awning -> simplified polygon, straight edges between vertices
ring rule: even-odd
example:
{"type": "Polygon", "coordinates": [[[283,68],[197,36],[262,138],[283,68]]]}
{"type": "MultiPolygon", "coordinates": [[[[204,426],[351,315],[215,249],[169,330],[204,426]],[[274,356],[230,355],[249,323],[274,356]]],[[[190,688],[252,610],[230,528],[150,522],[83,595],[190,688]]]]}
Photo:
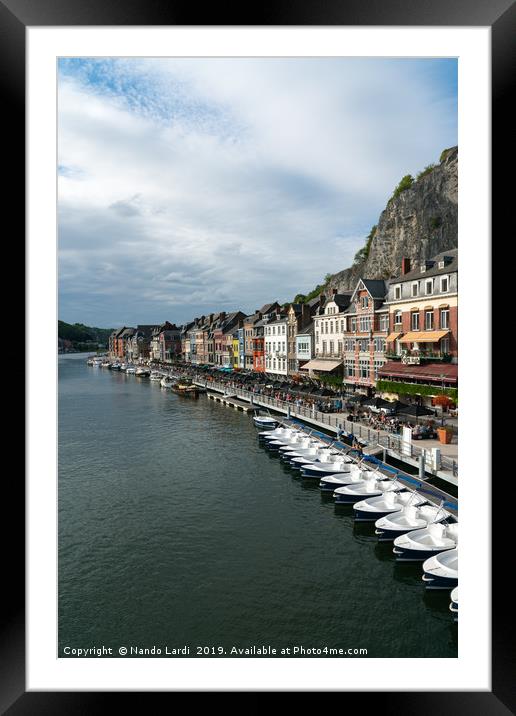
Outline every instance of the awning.
{"type": "Polygon", "coordinates": [[[393,377],[405,379],[428,380],[449,383],[457,383],[458,373],[458,365],[449,363],[429,363],[417,365],[404,364],[397,361],[390,361],[381,366],[378,372],[380,377],[393,377]]]}
{"type": "Polygon", "coordinates": [[[449,334],[449,330],[443,330],[441,331],[425,331],[409,332],[401,339],[401,343],[409,343],[413,342],[420,343],[432,343],[437,342],[447,335],[449,334]]]}
{"type": "Polygon", "coordinates": [[[404,334],[401,332],[392,332],[387,336],[386,341],[387,343],[392,342],[393,342],[399,338],[399,337],[404,334]]]}
{"type": "Polygon", "coordinates": [[[327,371],[331,371],[338,367],[338,366],[342,365],[342,361],[336,360],[319,360],[315,359],[317,360],[312,360],[302,366],[300,366],[300,370],[310,370],[327,371]]]}

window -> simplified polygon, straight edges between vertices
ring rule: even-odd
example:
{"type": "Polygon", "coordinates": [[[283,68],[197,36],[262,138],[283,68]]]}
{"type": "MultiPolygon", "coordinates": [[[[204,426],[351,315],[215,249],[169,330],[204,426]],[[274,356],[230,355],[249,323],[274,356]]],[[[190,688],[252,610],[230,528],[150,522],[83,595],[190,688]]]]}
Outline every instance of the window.
{"type": "Polygon", "coordinates": [[[425,281],[425,294],[427,295],[431,295],[433,292],[433,280],[431,279],[425,281]]]}
{"type": "Polygon", "coordinates": [[[449,288],[449,283],[448,276],[444,276],[446,277],[441,277],[440,284],[441,282],[441,288],[440,286],[441,293],[444,293],[448,292],[449,288]]]}
{"type": "Polygon", "coordinates": [[[326,353],[326,348],[327,344],[326,341],[323,341],[322,344],[322,352],[324,356],[326,353]]]}
{"type": "Polygon", "coordinates": [[[411,292],[411,296],[413,297],[417,297],[419,293],[419,284],[418,282],[414,282],[413,284],[412,282],[411,292]]]}
{"type": "Polygon", "coordinates": [[[389,329],[389,318],[388,314],[382,314],[384,315],[380,315],[379,324],[379,330],[382,331],[388,331],[389,329]]]}
{"type": "Polygon", "coordinates": [[[441,309],[440,314],[440,328],[443,329],[449,329],[449,309],[445,308],[447,309],[441,309]]]}
{"type": "Polygon", "coordinates": [[[380,368],[384,365],[384,361],[382,360],[375,360],[374,363],[374,379],[377,380],[378,378],[378,372],[380,368]]]}
{"type": "Polygon", "coordinates": [[[360,331],[362,332],[366,332],[370,330],[371,326],[371,319],[370,315],[365,317],[360,317],[359,320],[360,331]]]}
{"type": "Polygon", "coordinates": [[[367,296],[363,296],[361,300],[362,309],[363,308],[367,308],[368,306],[368,298],[367,296]]]}
{"type": "Polygon", "coordinates": [[[337,345],[338,347],[338,355],[341,356],[342,354],[342,349],[343,345],[342,341],[338,341],[337,345]]]}
{"type": "Polygon", "coordinates": [[[331,333],[335,332],[333,330],[333,321],[330,321],[330,333],[331,333]]]}
{"type": "Polygon", "coordinates": [[[450,350],[450,342],[449,338],[443,338],[441,342],[441,354],[449,354],[450,350]]]}
{"type": "Polygon", "coordinates": [[[397,299],[401,299],[402,292],[401,287],[401,285],[396,285],[394,288],[394,298],[397,299]]]}
{"type": "Polygon", "coordinates": [[[345,332],[345,321],[343,318],[340,322],[340,328],[341,332],[345,332]]]}
{"type": "Polygon", "coordinates": [[[413,312],[411,315],[411,330],[415,331],[419,330],[419,312],[413,312]]]}
{"type": "Polygon", "coordinates": [[[369,374],[370,370],[369,361],[366,359],[359,361],[359,374],[360,378],[364,378],[365,379],[369,378],[369,374]]]}
{"type": "Polygon", "coordinates": [[[425,330],[433,330],[434,326],[434,315],[433,311],[429,311],[431,310],[425,312],[425,330]]]}
{"type": "Polygon", "coordinates": [[[356,332],[357,328],[356,329],[357,322],[355,317],[351,318],[351,332],[356,332]]]}
{"type": "Polygon", "coordinates": [[[400,311],[396,311],[394,315],[394,325],[400,327],[401,327],[402,323],[402,312],[400,311]]]}
{"type": "Polygon", "coordinates": [[[334,351],[334,341],[332,340],[333,341],[329,341],[329,349],[330,355],[333,355],[334,351]]]}
{"type": "Polygon", "coordinates": [[[347,359],[345,364],[345,368],[346,376],[350,377],[354,377],[355,375],[355,364],[354,360],[347,359]]]}

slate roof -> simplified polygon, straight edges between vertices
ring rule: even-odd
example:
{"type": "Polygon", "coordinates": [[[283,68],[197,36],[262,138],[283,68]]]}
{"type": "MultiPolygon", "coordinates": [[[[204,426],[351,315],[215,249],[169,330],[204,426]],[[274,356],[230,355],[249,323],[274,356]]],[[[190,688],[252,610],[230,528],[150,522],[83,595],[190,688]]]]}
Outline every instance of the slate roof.
{"type": "Polygon", "coordinates": [[[425,278],[435,276],[441,274],[446,274],[458,271],[458,249],[449,249],[451,250],[444,251],[428,260],[435,263],[432,267],[426,269],[423,273],[420,269],[420,267],[424,262],[423,260],[419,261],[416,267],[407,273],[398,277],[389,283],[397,283],[425,278]],[[446,257],[451,257],[452,260],[442,268],[438,267],[439,261],[443,260],[446,257]]]}

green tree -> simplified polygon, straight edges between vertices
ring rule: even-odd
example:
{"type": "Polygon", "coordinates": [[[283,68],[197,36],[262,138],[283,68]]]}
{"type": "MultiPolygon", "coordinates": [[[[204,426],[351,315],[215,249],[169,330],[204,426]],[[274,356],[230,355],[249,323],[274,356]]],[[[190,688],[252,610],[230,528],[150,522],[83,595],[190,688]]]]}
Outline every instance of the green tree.
{"type": "Polygon", "coordinates": [[[392,197],[398,197],[402,192],[411,187],[414,182],[414,179],[412,175],[408,174],[403,177],[395,189],[392,197]]]}

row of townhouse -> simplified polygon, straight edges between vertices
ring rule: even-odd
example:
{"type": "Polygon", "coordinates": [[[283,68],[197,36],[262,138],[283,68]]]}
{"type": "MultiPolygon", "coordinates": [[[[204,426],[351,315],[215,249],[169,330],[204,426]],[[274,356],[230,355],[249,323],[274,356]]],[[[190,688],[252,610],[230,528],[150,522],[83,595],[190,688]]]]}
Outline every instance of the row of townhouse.
{"type": "Polygon", "coordinates": [[[354,291],[339,293],[334,292],[319,309],[314,317],[314,358],[302,367],[312,375],[341,372],[344,384],[369,391],[380,381],[396,392],[396,383],[422,384],[444,388],[453,388],[457,386],[458,366],[458,250],[448,250],[412,268],[408,259],[403,259],[400,276],[388,281],[359,278],[354,291]]]}
{"type": "Polygon", "coordinates": [[[380,381],[386,392],[396,392],[396,385],[410,383],[451,389],[457,386],[458,334],[458,252],[454,248],[412,267],[409,259],[403,258],[399,276],[388,280],[359,279],[352,291],[324,293],[304,304],[293,303],[283,307],[276,302],[266,304],[247,316],[241,311],[212,313],[198,317],[181,327],[169,323],[120,328],[111,335],[109,349],[113,356],[135,362],[140,359],[167,361],[178,359],[190,364],[254,371],[277,376],[335,376],[349,388],[370,392],[380,381]]]}
{"type": "Polygon", "coordinates": [[[115,330],[110,334],[108,348],[110,357],[130,363],[137,363],[141,361],[153,360],[168,362],[181,355],[181,328],[167,321],[165,323],[154,325],[139,325],[135,327],[123,327],[115,330]]]}

